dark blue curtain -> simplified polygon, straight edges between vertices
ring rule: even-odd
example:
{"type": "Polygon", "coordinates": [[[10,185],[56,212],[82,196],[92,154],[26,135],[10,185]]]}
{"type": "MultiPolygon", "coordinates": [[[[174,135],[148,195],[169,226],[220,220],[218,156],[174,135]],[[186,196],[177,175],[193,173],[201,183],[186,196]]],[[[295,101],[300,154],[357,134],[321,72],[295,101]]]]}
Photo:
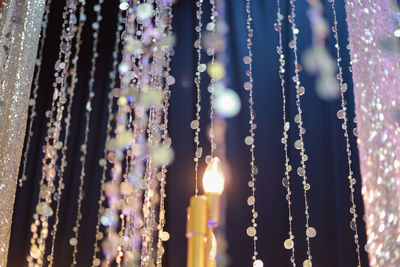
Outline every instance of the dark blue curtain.
{"type": "MultiPolygon", "coordinates": [[[[289,251],[284,249],[283,242],[288,236],[288,215],[285,197],[286,192],[281,183],[284,173],[284,160],[283,147],[280,141],[282,133],[282,107],[277,52],[278,36],[273,27],[276,17],[276,2],[272,0],[252,0],[254,33],[254,87],[257,130],[256,135],[256,164],[259,170],[257,178],[258,240],[259,258],[264,261],[265,266],[289,267],[289,251]]],[[[319,99],[314,90],[314,78],[302,72],[300,76],[307,93],[301,98],[306,131],[305,145],[308,156],[307,167],[311,188],[309,192],[310,224],[317,229],[317,237],[311,240],[311,248],[314,266],[335,267],[353,267],[357,265],[353,237],[354,233],[350,228],[350,194],[347,176],[347,164],[344,139],[340,121],[335,116],[340,107],[339,101],[328,102],[319,99]]],[[[175,152],[175,161],[168,171],[167,198],[167,229],[172,237],[166,245],[165,266],[174,267],[186,266],[186,241],[185,236],[186,210],[190,197],[194,192],[193,151],[193,133],[189,126],[194,114],[195,91],[193,81],[195,66],[195,54],[193,43],[195,39],[195,1],[180,0],[175,4],[173,29],[177,36],[176,52],[172,62],[172,70],[177,82],[172,89],[170,120],[170,131],[175,152]]],[[[228,120],[227,153],[231,166],[232,176],[225,189],[227,204],[225,228],[229,245],[230,267],[251,266],[252,241],[246,234],[246,229],[250,224],[251,213],[246,201],[251,189],[247,186],[249,178],[249,151],[243,140],[248,130],[248,94],[243,88],[246,66],[241,62],[246,53],[245,2],[241,1],[227,1],[227,19],[230,29],[228,37],[228,52],[230,59],[228,70],[228,84],[241,96],[242,108],[238,116],[228,120]]],[[[97,66],[95,87],[96,95],[91,120],[84,203],[79,245],[78,266],[90,266],[94,238],[97,202],[101,172],[97,162],[102,156],[107,111],[108,73],[110,68],[117,9],[116,1],[105,1],[99,48],[100,57],[97,66]]],[[[38,117],[34,125],[35,132],[29,153],[28,180],[24,188],[17,191],[9,257],[9,266],[25,266],[25,257],[29,250],[30,224],[37,197],[41,165],[41,149],[46,131],[44,114],[49,105],[51,92],[52,72],[57,52],[61,13],[64,1],[57,1],[53,3],[41,77],[38,104],[38,117]]],[[[84,30],[84,40],[78,69],[80,77],[73,109],[68,155],[69,162],[65,178],[66,187],[62,199],[60,228],[56,241],[56,257],[55,266],[70,266],[72,251],[68,241],[71,236],[75,217],[77,191],[79,180],[80,165],[78,153],[83,138],[84,124],[83,114],[87,91],[91,45],[90,21],[94,20],[93,11],[88,7],[88,22],[84,30]]],[[[301,179],[292,172],[292,194],[297,266],[301,266],[306,254],[304,232],[304,206],[301,179]]],[[[345,73],[345,80],[350,86],[346,95],[351,121],[354,111],[351,75],[348,70],[349,55],[345,47],[347,43],[344,3],[338,0],[337,5],[340,41],[345,73]]],[[[351,135],[355,176],[358,181],[355,187],[359,218],[359,230],[362,260],[362,266],[368,266],[366,254],[363,249],[365,238],[358,158],[354,136],[351,135]]],[[[297,1],[296,21],[300,31],[298,43],[300,54],[310,45],[311,33],[306,13],[308,6],[305,1],[297,1]]],[[[289,140],[290,156],[294,170],[298,167],[299,159],[293,145],[297,135],[297,127],[291,127],[289,140]]],[[[287,47],[291,34],[285,18],[283,30],[287,66],[293,66],[293,54],[287,47]]],[[[296,113],[294,88],[291,82],[288,86],[288,111],[291,124],[296,113]]],[[[204,86],[201,98],[203,104],[201,125],[208,125],[208,93],[204,86]]],[[[282,1],[282,14],[286,17],[290,13],[288,1],[282,1]]],[[[201,143],[207,152],[208,145],[204,129],[201,133],[201,143]]],[[[329,3],[325,3],[328,20],[333,21],[329,3]]],[[[330,36],[328,43],[334,56],[334,39],[330,36]]],[[[293,69],[287,72],[286,81],[291,81],[293,69]]],[[[204,6],[208,17],[209,4],[206,0],[204,6]]],[[[208,83],[204,74],[204,85],[208,83]]],[[[96,1],[89,1],[90,7],[96,1]]],[[[201,165],[201,174],[205,166],[201,165]]]]}

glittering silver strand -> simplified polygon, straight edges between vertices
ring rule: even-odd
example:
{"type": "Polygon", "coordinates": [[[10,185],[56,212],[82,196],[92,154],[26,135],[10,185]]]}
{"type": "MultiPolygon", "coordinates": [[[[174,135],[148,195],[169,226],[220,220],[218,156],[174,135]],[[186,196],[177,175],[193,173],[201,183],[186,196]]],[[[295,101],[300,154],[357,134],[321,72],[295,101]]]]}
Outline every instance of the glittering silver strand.
{"type": "Polygon", "coordinates": [[[32,233],[30,251],[27,257],[28,266],[32,266],[39,267],[43,265],[43,259],[46,248],[45,244],[48,234],[48,218],[53,215],[53,211],[51,207],[53,195],[55,188],[54,181],[56,174],[55,166],[58,156],[56,144],[59,142],[61,127],[61,121],[63,117],[63,109],[66,102],[66,66],[69,66],[69,54],[74,33],[72,29],[76,23],[76,18],[75,13],[78,1],[68,1],[64,7],[63,16],[62,32],[60,36],[60,47],[58,55],[58,60],[55,65],[55,81],[53,84],[54,92],[52,100],[51,109],[46,112],[46,116],[50,118],[48,124],[49,128],[45,139],[44,152],[42,171],[42,176],[40,182],[40,192],[39,197],[33,217],[34,221],[31,225],[30,229],[32,233]]]}
{"type": "MultiPolygon", "coordinates": [[[[169,237],[168,233],[164,232],[164,227],[166,222],[165,205],[166,191],[165,189],[167,181],[167,168],[166,164],[163,164],[161,169],[160,194],[159,223],[158,224],[157,251],[156,267],[162,267],[162,261],[165,250],[163,246],[163,241],[167,241],[169,237]]],[[[168,125],[169,102],[171,95],[170,85],[172,85],[176,80],[170,75],[171,69],[170,65],[171,61],[171,53],[169,50],[166,54],[166,72],[168,75],[165,80],[163,113],[164,111],[164,123],[163,121],[164,128],[162,136],[163,144],[169,146],[171,145],[171,140],[169,136],[168,125]]],[[[167,34],[172,36],[172,23],[173,19],[172,8],[172,3],[168,3],[168,19],[167,34]]]]}
{"type": "Polygon", "coordinates": [[[196,13],[196,17],[198,21],[198,24],[195,29],[198,34],[198,38],[195,42],[194,45],[196,49],[197,55],[197,68],[195,73],[196,77],[194,80],[196,87],[196,103],[195,107],[196,111],[195,116],[195,120],[192,121],[190,125],[193,130],[195,135],[194,139],[195,145],[195,155],[194,159],[195,165],[195,195],[198,196],[198,173],[199,159],[201,158],[202,150],[199,146],[200,142],[199,138],[200,128],[201,93],[201,73],[206,70],[206,65],[201,63],[202,38],[202,20],[201,22],[203,12],[202,8],[203,0],[197,0],[196,5],[198,9],[196,13]]]}
{"type": "MultiPolygon", "coordinates": [[[[86,20],[85,11],[86,0],[81,0],[81,5],[79,11],[79,23],[78,28],[76,33],[75,52],[72,61],[72,66],[70,70],[74,70],[71,79],[71,86],[67,89],[69,96],[69,101],[67,109],[67,116],[65,122],[64,142],[62,146],[61,153],[61,157],[60,170],[58,173],[59,178],[57,190],[57,196],[55,196],[56,203],[55,220],[51,234],[51,250],[50,255],[46,258],[49,262],[49,267],[53,266],[54,258],[55,247],[55,243],[56,235],[58,230],[59,218],[60,205],[62,194],[64,187],[64,183],[63,181],[65,169],[67,165],[67,157],[66,153],[68,149],[68,141],[69,131],[71,123],[71,117],[72,107],[75,89],[76,85],[78,81],[77,72],[77,64],[79,57],[81,41],[82,30],[86,20]]],[[[70,76],[70,72],[66,74],[70,76]]]]}
{"type": "MultiPolygon", "coordinates": [[[[212,74],[210,77],[210,86],[209,90],[210,94],[210,129],[209,134],[211,146],[211,158],[215,157],[214,156],[214,151],[217,147],[217,146],[214,140],[215,139],[214,130],[214,121],[215,99],[215,79],[212,74]]],[[[216,30],[216,21],[217,19],[216,4],[215,0],[209,0],[209,1],[211,5],[211,23],[213,23],[212,31],[212,35],[215,36],[216,30]]],[[[212,52],[211,66],[215,65],[215,44],[214,41],[211,48],[212,52]]]]}
{"type": "Polygon", "coordinates": [[[303,267],[312,267],[312,260],[310,244],[310,237],[315,236],[315,229],[309,226],[309,219],[310,219],[308,198],[307,197],[307,193],[310,188],[308,181],[307,183],[306,166],[305,161],[308,160],[308,156],[305,154],[305,150],[303,138],[303,134],[305,133],[305,129],[303,126],[301,103],[300,98],[305,89],[300,85],[300,81],[299,74],[301,67],[298,62],[297,45],[297,35],[299,31],[296,27],[295,20],[295,0],[290,0],[291,12],[288,19],[291,25],[292,37],[294,39],[289,42],[289,46],[293,49],[294,57],[294,66],[295,76],[293,76],[293,82],[295,83],[296,93],[296,104],[298,113],[295,118],[296,123],[298,124],[299,132],[299,139],[295,141],[295,148],[299,150],[300,158],[301,156],[300,162],[301,166],[297,168],[297,174],[303,178],[303,182],[305,211],[305,234],[307,246],[307,259],[303,263],[303,267]]]}
{"type": "Polygon", "coordinates": [[[77,208],[77,213],[75,222],[75,226],[73,228],[74,236],[68,241],[73,248],[72,261],[72,266],[75,266],[77,263],[76,255],[78,251],[77,246],[78,246],[79,234],[80,222],[82,215],[81,207],[84,194],[83,190],[85,175],[85,167],[87,152],[88,138],[90,126],[90,117],[92,109],[92,100],[95,94],[94,91],[94,87],[96,66],[98,55],[98,44],[99,40],[98,38],[100,26],[100,22],[102,21],[101,10],[101,6],[104,0],[99,0],[97,4],[93,8],[96,13],[96,21],[92,25],[93,31],[94,29],[93,35],[92,52],[93,56],[91,60],[91,65],[90,74],[88,95],[88,99],[86,104],[85,121],[84,141],[81,147],[81,171],[79,179],[80,180],[78,197],[77,208]]]}
{"type": "Polygon", "coordinates": [[[289,241],[286,241],[291,245],[287,248],[291,250],[291,255],[290,260],[293,267],[297,266],[296,265],[295,260],[295,252],[294,235],[292,227],[292,223],[293,219],[292,214],[292,209],[290,179],[291,179],[290,172],[292,169],[288,153],[288,131],[290,127],[290,123],[287,121],[286,102],[287,104],[286,95],[286,84],[284,75],[285,73],[285,57],[283,52],[282,37],[282,21],[285,17],[281,14],[280,1],[281,0],[277,0],[277,21],[274,26],[275,29],[278,33],[279,39],[279,43],[277,48],[277,52],[279,56],[279,75],[281,83],[282,99],[282,104],[283,136],[281,140],[284,147],[285,161],[285,176],[282,181],[283,186],[286,188],[286,199],[288,207],[289,241]]]}
{"type": "Polygon", "coordinates": [[[354,235],[354,239],[356,254],[357,255],[358,267],[361,267],[361,263],[360,248],[358,232],[357,218],[358,218],[357,212],[357,208],[355,202],[354,191],[354,184],[356,183],[356,179],[353,176],[351,154],[351,147],[349,138],[348,127],[347,106],[344,94],[347,90],[347,85],[344,81],[343,76],[343,69],[341,65],[342,59],[340,55],[340,50],[338,30],[338,24],[337,17],[336,13],[335,0],[328,0],[331,4],[332,11],[333,15],[333,25],[332,30],[334,34],[336,51],[336,59],[337,67],[339,72],[337,76],[338,81],[340,86],[341,104],[341,109],[337,113],[337,117],[343,120],[342,128],[344,132],[344,136],[346,144],[345,148],[347,156],[348,174],[349,185],[350,191],[350,200],[351,202],[350,213],[352,217],[350,224],[351,229],[355,232],[354,235]]]}
{"type": "Polygon", "coordinates": [[[253,86],[253,72],[252,59],[253,61],[252,42],[253,33],[252,25],[251,4],[251,0],[246,0],[246,26],[248,34],[247,37],[247,45],[248,55],[243,58],[244,63],[248,65],[248,70],[246,73],[250,80],[244,83],[244,89],[249,91],[249,112],[250,116],[249,125],[249,136],[245,137],[245,144],[249,146],[249,149],[251,157],[250,162],[250,178],[249,185],[251,188],[251,195],[246,202],[251,206],[252,218],[251,220],[252,226],[248,227],[246,231],[248,236],[252,237],[253,241],[253,254],[252,258],[253,262],[253,265],[260,264],[261,260],[257,260],[258,253],[257,248],[257,242],[258,238],[257,233],[257,227],[256,218],[258,217],[258,213],[256,207],[256,200],[255,196],[256,186],[256,179],[257,169],[255,165],[255,131],[256,127],[255,120],[254,101],[253,86]]]}

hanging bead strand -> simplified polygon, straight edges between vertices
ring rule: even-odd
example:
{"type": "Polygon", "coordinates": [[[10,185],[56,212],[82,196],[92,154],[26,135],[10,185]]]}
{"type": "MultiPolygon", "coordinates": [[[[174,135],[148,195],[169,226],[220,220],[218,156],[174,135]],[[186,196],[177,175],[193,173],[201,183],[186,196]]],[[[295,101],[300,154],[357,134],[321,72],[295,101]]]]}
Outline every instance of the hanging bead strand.
{"type": "Polygon", "coordinates": [[[199,161],[202,155],[202,149],[200,146],[200,142],[199,138],[200,128],[201,94],[201,73],[206,70],[206,65],[201,63],[202,38],[202,16],[203,12],[202,8],[203,0],[197,0],[196,3],[197,9],[196,16],[198,24],[195,29],[198,35],[198,37],[194,44],[195,49],[196,47],[197,59],[197,65],[194,82],[196,86],[196,101],[195,108],[196,110],[195,115],[195,119],[190,123],[190,127],[194,130],[195,155],[194,159],[195,165],[195,195],[198,196],[198,171],[199,161]]]}
{"type": "Polygon", "coordinates": [[[31,109],[29,118],[28,122],[29,124],[27,134],[27,139],[23,156],[22,165],[23,167],[22,172],[22,176],[19,180],[19,186],[23,187],[24,183],[27,179],[26,169],[27,167],[28,154],[30,147],[31,140],[33,135],[33,124],[35,120],[37,114],[36,109],[36,103],[38,94],[39,86],[39,80],[40,76],[43,57],[44,45],[47,35],[47,29],[48,19],[50,11],[50,8],[52,0],[47,0],[46,3],[44,16],[43,17],[42,28],[41,32],[42,32],[40,39],[38,56],[36,60],[36,70],[33,82],[33,86],[32,97],[29,102],[31,109]]]}
{"type": "Polygon", "coordinates": [[[285,56],[283,51],[282,38],[282,21],[284,17],[281,12],[280,4],[280,0],[277,0],[277,21],[274,26],[275,30],[278,32],[279,42],[277,49],[277,52],[279,56],[279,75],[281,83],[282,98],[283,130],[283,136],[281,140],[284,147],[285,163],[285,176],[282,181],[283,186],[286,188],[286,199],[288,208],[289,238],[285,240],[284,244],[286,249],[291,249],[291,255],[290,260],[293,267],[297,266],[296,265],[295,260],[295,251],[294,236],[292,224],[293,219],[292,214],[291,190],[290,181],[291,178],[290,173],[292,169],[290,162],[288,150],[288,132],[290,127],[290,123],[287,119],[286,103],[287,103],[286,95],[285,66],[285,56]]]}
{"type": "Polygon", "coordinates": [[[51,109],[46,112],[46,116],[50,119],[48,123],[49,128],[45,139],[43,164],[42,169],[42,177],[40,181],[40,190],[39,197],[35,212],[33,216],[34,221],[31,225],[32,238],[30,242],[31,244],[29,255],[27,256],[28,266],[40,267],[43,266],[43,259],[46,248],[46,241],[48,234],[48,223],[49,217],[53,215],[53,211],[51,207],[53,196],[55,190],[54,181],[56,174],[55,166],[57,159],[57,150],[55,146],[59,139],[61,128],[61,121],[63,117],[63,108],[66,101],[65,83],[66,79],[66,68],[69,64],[69,59],[68,55],[71,47],[71,42],[74,36],[72,29],[76,23],[76,18],[75,13],[78,1],[71,0],[66,3],[63,13],[63,17],[62,32],[60,38],[60,48],[58,56],[58,60],[55,65],[55,82],[53,83],[54,93],[52,100],[51,109]]]}
{"type": "Polygon", "coordinates": [[[291,25],[292,37],[294,39],[289,42],[289,47],[293,49],[294,57],[294,68],[295,76],[293,76],[293,80],[295,84],[296,94],[296,104],[298,113],[295,117],[295,121],[298,125],[299,131],[299,139],[295,141],[294,147],[299,150],[300,158],[300,164],[301,166],[297,168],[297,174],[303,178],[303,187],[305,210],[305,232],[307,247],[307,259],[303,263],[303,267],[312,267],[312,258],[310,244],[310,238],[316,237],[316,230],[312,227],[310,227],[309,222],[310,216],[309,209],[308,196],[307,196],[310,185],[307,180],[306,169],[306,161],[308,160],[308,156],[306,155],[305,150],[303,138],[303,134],[305,133],[305,129],[303,126],[302,112],[301,105],[301,97],[305,90],[303,86],[301,86],[300,81],[299,74],[301,67],[298,61],[297,35],[299,31],[296,26],[295,19],[295,0],[290,0],[291,13],[288,18],[291,25]]]}
{"type": "Polygon", "coordinates": [[[338,23],[336,13],[335,0],[329,0],[333,14],[333,25],[332,30],[334,34],[336,51],[336,60],[338,71],[337,78],[339,83],[340,89],[341,105],[341,109],[337,113],[337,117],[343,121],[342,128],[344,132],[344,136],[346,144],[346,148],[348,171],[348,176],[350,192],[350,197],[351,203],[350,212],[352,219],[350,223],[350,227],[354,232],[354,243],[355,243],[358,267],[361,267],[361,263],[360,248],[358,232],[357,219],[358,217],[357,212],[357,208],[355,202],[355,198],[354,194],[355,190],[354,187],[356,180],[353,176],[351,154],[351,148],[348,130],[347,106],[344,94],[347,90],[347,85],[344,81],[343,76],[343,69],[341,65],[342,59],[340,55],[340,50],[338,30],[338,23]]]}
{"type": "MultiPolygon", "coordinates": [[[[168,241],[169,237],[169,233],[163,230],[166,223],[166,216],[165,205],[167,176],[167,165],[163,163],[161,170],[160,193],[159,223],[157,227],[158,231],[157,244],[157,252],[156,267],[162,267],[162,260],[165,250],[162,243],[168,241]]],[[[168,123],[168,118],[171,93],[170,87],[175,83],[175,78],[170,75],[171,69],[170,65],[171,63],[171,59],[172,47],[166,53],[165,73],[164,94],[164,100],[163,111],[164,115],[162,128],[163,128],[162,138],[162,142],[164,146],[170,147],[172,142],[169,136],[168,123]]],[[[173,18],[172,9],[172,3],[168,3],[167,9],[168,11],[166,34],[169,38],[172,38],[172,22],[173,18]]]]}
{"type": "MultiPolygon", "coordinates": [[[[207,159],[211,160],[214,156],[214,152],[217,146],[215,142],[214,127],[214,121],[215,99],[215,77],[214,73],[209,68],[214,68],[215,60],[215,56],[216,50],[215,43],[214,41],[210,49],[212,51],[207,51],[212,57],[211,61],[208,67],[208,71],[210,75],[210,84],[209,88],[210,96],[210,128],[209,135],[211,147],[211,155],[207,159]]],[[[207,29],[211,30],[211,35],[215,38],[216,29],[217,15],[216,8],[216,4],[215,0],[210,0],[211,8],[211,22],[207,25],[207,29]]]]}
{"type": "Polygon", "coordinates": [[[79,180],[80,181],[77,205],[77,213],[75,222],[75,226],[73,228],[74,236],[68,241],[73,248],[72,261],[72,266],[75,266],[77,264],[77,260],[76,255],[78,251],[77,246],[78,246],[79,236],[80,222],[82,218],[82,212],[81,210],[84,193],[84,188],[83,190],[85,175],[87,153],[88,139],[90,127],[90,117],[92,109],[92,101],[95,95],[94,90],[95,75],[97,58],[98,58],[98,48],[100,23],[102,20],[101,12],[102,8],[103,0],[99,0],[97,4],[93,8],[96,13],[96,21],[92,25],[93,33],[92,54],[90,74],[88,95],[88,99],[86,103],[85,121],[84,140],[81,146],[81,150],[82,154],[80,158],[81,160],[81,170],[79,180]]]}
{"type": "Polygon", "coordinates": [[[250,236],[253,240],[253,254],[252,258],[253,262],[253,266],[259,266],[263,264],[261,260],[257,259],[258,254],[257,247],[257,242],[258,238],[257,233],[257,227],[256,218],[258,217],[258,213],[256,209],[256,200],[255,196],[256,186],[255,187],[256,179],[257,168],[255,165],[255,130],[256,128],[255,119],[253,85],[253,70],[252,61],[253,57],[252,46],[253,45],[252,40],[254,32],[252,26],[251,4],[251,0],[246,0],[246,26],[248,34],[247,37],[247,45],[248,55],[243,58],[243,62],[248,65],[248,69],[245,74],[249,77],[249,80],[244,83],[244,89],[249,92],[249,112],[250,116],[249,125],[249,133],[250,135],[245,138],[245,144],[249,146],[250,153],[251,157],[250,162],[250,178],[249,185],[251,189],[251,194],[247,201],[248,205],[251,207],[252,217],[251,221],[252,225],[248,227],[246,231],[248,236],[250,236]]]}
{"type": "Polygon", "coordinates": [[[66,152],[68,149],[68,141],[69,131],[71,123],[71,118],[72,106],[75,88],[78,80],[77,73],[77,64],[79,57],[82,30],[86,20],[85,11],[86,0],[80,0],[81,4],[79,14],[79,23],[76,35],[75,49],[75,53],[72,60],[72,66],[67,74],[69,76],[71,76],[71,83],[67,90],[69,97],[69,101],[67,109],[67,115],[65,119],[65,123],[64,142],[59,141],[57,145],[60,146],[62,145],[61,154],[61,158],[60,169],[57,174],[59,177],[57,192],[54,197],[56,201],[55,220],[51,234],[51,250],[50,255],[46,258],[49,262],[49,267],[53,266],[54,261],[55,243],[56,235],[58,230],[60,205],[62,194],[64,187],[64,173],[67,166],[67,157],[66,152]]]}

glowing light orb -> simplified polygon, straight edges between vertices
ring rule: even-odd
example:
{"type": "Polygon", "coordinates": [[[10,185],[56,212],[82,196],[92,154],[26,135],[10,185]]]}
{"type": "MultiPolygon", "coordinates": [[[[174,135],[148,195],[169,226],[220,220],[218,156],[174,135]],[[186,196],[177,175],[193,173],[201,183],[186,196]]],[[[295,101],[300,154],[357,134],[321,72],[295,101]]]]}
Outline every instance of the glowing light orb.
{"type": "Polygon", "coordinates": [[[239,97],[236,92],[230,89],[224,89],[222,90],[218,90],[215,95],[215,110],[220,116],[228,118],[236,116],[239,112],[241,107],[241,102],[239,97]]]}

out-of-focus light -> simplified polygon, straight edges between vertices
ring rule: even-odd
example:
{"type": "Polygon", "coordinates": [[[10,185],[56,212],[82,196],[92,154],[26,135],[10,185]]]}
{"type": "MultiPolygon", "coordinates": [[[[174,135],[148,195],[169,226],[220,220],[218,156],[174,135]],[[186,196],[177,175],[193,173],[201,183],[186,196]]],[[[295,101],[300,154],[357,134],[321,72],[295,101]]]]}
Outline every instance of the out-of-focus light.
{"type": "Polygon", "coordinates": [[[120,3],[119,8],[124,11],[128,9],[129,7],[129,3],[125,2],[121,2],[123,3],[120,3]]]}
{"type": "Polygon", "coordinates": [[[220,161],[218,157],[214,157],[209,163],[205,171],[203,178],[203,187],[205,192],[208,193],[214,193],[221,194],[224,188],[224,178],[220,161]]]}
{"type": "Polygon", "coordinates": [[[236,116],[239,112],[241,107],[241,102],[239,97],[236,92],[230,89],[223,89],[221,90],[216,90],[215,97],[215,110],[220,116],[228,118],[236,116]]]}

